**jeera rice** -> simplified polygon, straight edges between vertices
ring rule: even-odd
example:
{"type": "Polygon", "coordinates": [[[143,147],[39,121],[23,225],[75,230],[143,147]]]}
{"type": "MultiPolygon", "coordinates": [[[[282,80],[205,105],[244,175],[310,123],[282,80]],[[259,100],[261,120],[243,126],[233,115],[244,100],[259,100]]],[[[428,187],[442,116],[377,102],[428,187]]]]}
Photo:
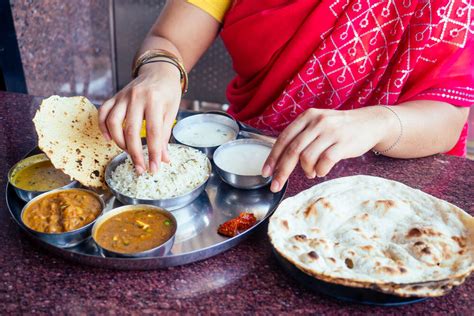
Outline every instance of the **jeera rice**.
{"type": "MultiPolygon", "coordinates": [[[[199,151],[182,145],[170,144],[168,147],[170,163],[161,163],[159,171],[154,174],[147,172],[140,175],[137,174],[130,156],[112,172],[111,176],[110,183],[113,188],[121,193],[130,197],[142,199],[166,199],[184,195],[201,185],[209,178],[210,172],[207,156],[199,151]]],[[[148,161],[148,150],[144,147],[144,153],[145,161],[148,161]]]]}

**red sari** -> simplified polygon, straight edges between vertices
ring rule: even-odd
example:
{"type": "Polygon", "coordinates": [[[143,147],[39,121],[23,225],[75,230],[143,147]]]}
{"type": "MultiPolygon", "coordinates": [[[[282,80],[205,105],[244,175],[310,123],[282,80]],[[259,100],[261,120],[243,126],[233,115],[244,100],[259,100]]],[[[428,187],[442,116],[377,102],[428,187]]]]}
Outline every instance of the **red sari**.
{"type": "MultiPolygon", "coordinates": [[[[225,19],[221,35],[228,50],[233,59],[233,65],[237,75],[228,87],[227,95],[231,105],[229,112],[238,119],[265,130],[281,131],[302,112],[309,108],[349,110],[372,105],[394,105],[413,100],[436,100],[467,108],[474,103],[474,91],[473,24],[474,6],[459,0],[422,1],[416,0],[385,1],[363,0],[312,1],[306,0],[236,0],[225,19]]],[[[456,155],[465,155],[467,128],[466,123],[456,146],[448,153],[456,155]]]]}

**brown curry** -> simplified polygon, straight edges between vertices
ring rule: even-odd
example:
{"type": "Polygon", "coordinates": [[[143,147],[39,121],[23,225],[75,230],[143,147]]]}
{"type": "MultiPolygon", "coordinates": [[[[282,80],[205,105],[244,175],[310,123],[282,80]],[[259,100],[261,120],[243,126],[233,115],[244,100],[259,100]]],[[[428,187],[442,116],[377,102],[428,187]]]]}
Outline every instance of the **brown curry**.
{"type": "Polygon", "coordinates": [[[22,219],[25,225],[36,231],[46,233],[62,233],[72,231],[80,228],[94,221],[100,214],[102,210],[102,206],[98,199],[92,194],[82,190],[70,189],[45,196],[39,200],[35,201],[23,212],[22,219]]]}
{"type": "Polygon", "coordinates": [[[34,191],[47,191],[62,187],[70,183],[71,181],[69,177],[60,170],[56,169],[48,159],[44,161],[38,162],[24,168],[17,172],[12,180],[13,184],[17,187],[25,190],[34,191]]]}
{"type": "Polygon", "coordinates": [[[141,252],[155,248],[161,245],[170,239],[175,229],[173,221],[169,217],[164,214],[154,210],[130,210],[118,214],[104,221],[98,228],[95,234],[94,238],[100,246],[111,251],[128,254],[141,252]]]}

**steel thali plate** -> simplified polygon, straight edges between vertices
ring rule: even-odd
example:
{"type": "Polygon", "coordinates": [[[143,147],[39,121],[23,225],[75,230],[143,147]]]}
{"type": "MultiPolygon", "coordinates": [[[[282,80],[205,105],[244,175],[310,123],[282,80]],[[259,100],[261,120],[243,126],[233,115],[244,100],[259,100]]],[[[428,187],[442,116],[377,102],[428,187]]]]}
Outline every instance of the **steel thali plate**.
{"type": "MultiPolygon", "coordinates": [[[[286,187],[280,192],[275,194],[269,190],[269,186],[254,190],[242,190],[233,188],[222,181],[215,172],[213,172],[203,193],[192,203],[180,209],[172,211],[178,222],[178,228],[174,245],[168,255],[161,257],[137,258],[119,258],[105,257],[91,238],[88,239],[76,246],[68,248],[61,248],[45,243],[29,233],[20,218],[21,210],[26,203],[17,196],[11,185],[7,184],[6,193],[6,200],[11,216],[19,227],[37,243],[51,253],[82,264],[117,269],[140,270],[156,269],[186,264],[202,260],[216,255],[235,246],[264,223],[273,212],[283,197],[286,187]],[[232,239],[219,235],[217,231],[219,225],[245,211],[254,213],[259,220],[256,225],[232,239]]],[[[105,212],[122,205],[113,195],[108,192],[102,195],[106,204],[105,212]]],[[[28,156],[39,151],[35,148],[28,156]]]]}
{"type": "MultiPolygon", "coordinates": [[[[174,244],[169,254],[162,257],[136,258],[114,258],[104,256],[93,240],[89,238],[76,246],[68,248],[59,248],[38,239],[28,231],[22,222],[20,216],[23,207],[26,203],[17,196],[12,186],[7,183],[6,192],[6,200],[9,211],[14,221],[32,240],[50,253],[78,263],[107,268],[130,270],[150,270],[187,264],[212,257],[235,246],[257,229],[268,219],[283,198],[286,190],[287,185],[278,193],[272,193],[267,186],[259,189],[249,190],[236,189],[223,182],[214,170],[214,165],[213,170],[204,192],[190,204],[182,208],[171,211],[178,221],[178,227],[174,244]],[[228,220],[237,216],[242,212],[251,212],[255,214],[258,220],[257,224],[246,231],[232,238],[222,236],[217,233],[218,226],[228,220]]],[[[122,205],[109,191],[101,195],[106,203],[105,212],[122,205]]],[[[177,119],[198,113],[180,112],[177,119]]],[[[37,147],[25,156],[29,156],[41,152],[37,147]]]]}

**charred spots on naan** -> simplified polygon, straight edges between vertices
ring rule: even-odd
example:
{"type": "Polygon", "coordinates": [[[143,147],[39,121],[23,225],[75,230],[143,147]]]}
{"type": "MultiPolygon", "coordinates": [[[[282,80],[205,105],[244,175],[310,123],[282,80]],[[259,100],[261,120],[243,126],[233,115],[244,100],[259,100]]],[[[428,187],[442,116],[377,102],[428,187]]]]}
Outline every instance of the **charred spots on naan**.
{"type": "Polygon", "coordinates": [[[374,248],[372,245],[362,245],[364,246],[359,246],[359,248],[365,251],[369,252],[375,249],[374,248]]]}
{"type": "Polygon", "coordinates": [[[307,240],[307,236],[303,234],[297,234],[299,235],[295,235],[294,234],[293,239],[297,241],[302,242],[307,240]]]}
{"type": "Polygon", "coordinates": [[[282,226],[285,230],[289,230],[289,225],[287,220],[282,220],[281,222],[282,226]]]}
{"type": "Polygon", "coordinates": [[[314,260],[318,260],[319,258],[319,256],[316,251],[311,251],[307,253],[308,257],[314,260]]]}
{"type": "Polygon", "coordinates": [[[352,269],[354,268],[354,263],[352,259],[350,258],[346,258],[344,261],[345,264],[347,268],[352,269]]]}
{"type": "Polygon", "coordinates": [[[430,227],[424,228],[420,228],[414,227],[409,230],[406,236],[408,237],[406,238],[417,238],[422,236],[437,237],[441,236],[442,234],[434,229],[430,227]]]}
{"type": "Polygon", "coordinates": [[[452,236],[451,239],[455,241],[458,245],[460,249],[465,249],[467,246],[467,238],[462,236],[452,236]]]}
{"type": "Polygon", "coordinates": [[[310,217],[314,217],[316,218],[318,214],[317,207],[316,209],[316,204],[312,204],[306,208],[304,212],[304,216],[306,219],[310,217]]]}
{"type": "Polygon", "coordinates": [[[380,209],[382,209],[384,212],[385,213],[389,211],[390,209],[395,207],[396,206],[396,202],[392,200],[378,200],[376,201],[375,202],[375,208],[380,209]]]}

